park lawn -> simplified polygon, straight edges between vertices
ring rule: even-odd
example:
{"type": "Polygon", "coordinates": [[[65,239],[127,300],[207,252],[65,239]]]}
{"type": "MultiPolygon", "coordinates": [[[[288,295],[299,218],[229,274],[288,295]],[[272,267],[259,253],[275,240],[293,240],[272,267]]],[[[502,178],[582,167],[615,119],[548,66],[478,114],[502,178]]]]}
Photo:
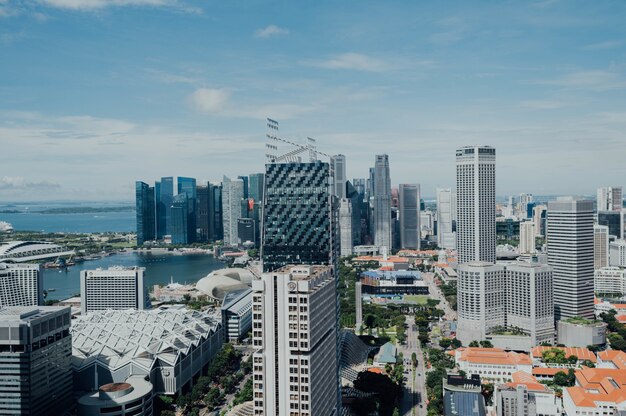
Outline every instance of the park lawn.
{"type": "Polygon", "coordinates": [[[403,300],[407,301],[414,302],[420,305],[425,306],[427,303],[427,299],[429,299],[429,295],[405,295],[403,300]]]}

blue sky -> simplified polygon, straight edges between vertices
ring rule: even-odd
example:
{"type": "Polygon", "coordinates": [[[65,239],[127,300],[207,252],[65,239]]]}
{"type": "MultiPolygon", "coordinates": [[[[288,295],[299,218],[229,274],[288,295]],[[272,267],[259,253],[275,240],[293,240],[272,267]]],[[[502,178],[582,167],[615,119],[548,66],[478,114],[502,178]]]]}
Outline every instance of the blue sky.
{"type": "Polygon", "coordinates": [[[626,1],[471,1],[411,2],[327,1],[303,2],[144,0],[0,0],[0,149],[0,200],[55,199],[132,199],[134,180],[152,181],[162,176],[190,176],[218,182],[222,175],[236,176],[263,170],[265,116],[281,121],[281,134],[299,141],[308,136],[316,138],[320,151],[347,155],[349,177],[365,177],[376,153],[389,153],[392,183],[421,183],[424,195],[434,195],[434,188],[454,186],[454,148],[470,144],[488,144],[498,148],[497,194],[528,192],[539,194],[595,194],[596,186],[624,184],[626,169],[626,1]]]}

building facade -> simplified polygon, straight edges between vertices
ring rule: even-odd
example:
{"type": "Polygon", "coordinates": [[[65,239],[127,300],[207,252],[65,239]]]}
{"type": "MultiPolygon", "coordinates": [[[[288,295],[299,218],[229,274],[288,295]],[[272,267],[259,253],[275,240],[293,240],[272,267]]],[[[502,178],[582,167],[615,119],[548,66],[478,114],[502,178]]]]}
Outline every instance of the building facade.
{"type": "Polygon", "coordinates": [[[135,189],[136,203],[136,221],[137,243],[138,246],[143,245],[147,241],[152,241],[156,239],[156,220],[155,189],[144,182],[137,181],[135,189]]]}
{"type": "Polygon", "coordinates": [[[86,314],[95,311],[112,309],[117,310],[134,309],[141,310],[150,308],[150,302],[147,289],[144,283],[144,268],[136,267],[123,268],[119,267],[111,267],[107,269],[83,270],[80,277],[81,295],[81,314],[86,314]]]}
{"type": "Polygon", "coordinates": [[[353,205],[351,200],[346,198],[339,199],[339,224],[340,246],[340,252],[341,256],[347,256],[352,255],[353,243],[353,205]]]}
{"type": "Polygon", "coordinates": [[[5,307],[0,310],[0,372],[0,415],[22,415],[33,416],[62,414],[71,407],[73,390],[71,362],[72,341],[70,334],[70,307],[40,307],[5,307]]]}
{"type": "Polygon", "coordinates": [[[617,240],[609,243],[609,265],[616,267],[626,267],[626,240],[617,240]]]}
{"type": "Polygon", "coordinates": [[[197,216],[196,212],[197,208],[197,192],[196,179],[187,177],[177,177],[178,195],[186,194],[187,202],[187,215],[186,226],[187,244],[192,243],[196,241],[197,221],[196,222],[197,216]]]}
{"type": "Polygon", "coordinates": [[[609,230],[607,226],[598,225],[594,225],[594,270],[595,270],[609,266],[609,230]]]}
{"type": "Polygon", "coordinates": [[[239,242],[238,235],[238,219],[241,218],[241,202],[244,197],[244,185],[241,179],[232,180],[224,175],[222,186],[222,205],[223,227],[223,239],[225,245],[237,246],[239,242]]]}
{"type": "Polygon", "coordinates": [[[401,248],[406,249],[414,249],[419,250],[421,246],[420,207],[420,188],[419,184],[399,184],[399,221],[401,248]]]}
{"type": "Polygon", "coordinates": [[[335,277],[330,266],[291,265],[270,273],[264,273],[261,279],[252,281],[253,299],[253,377],[254,415],[292,415],[305,416],[338,414],[337,330],[336,325],[337,310],[335,277]]]}
{"type": "Polygon", "coordinates": [[[384,154],[382,155],[376,155],[373,176],[373,224],[374,244],[380,247],[386,247],[390,251],[392,247],[391,203],[391,186],[389,162],[388,155],[384,154]]]}
{"type": "Polygon", "coordinates": [[[611,187],[601,187],[597,189],[597,211],[621,211],[623,207],[623,188],[620,186],[615,186],[611,187]]]}
{"type": "Polygon", "coordinates": [[[0,263],[0,307],[15,306],[35,306],[43,304],[43,283],[41,270],[41,266],[37,264],[20,264],[0,263]]]}
{"type": "Polygon", "coordinates": [[[249,198],[253,199],[254,201],[262,204],[264,193],[264,173],[255,173],[249,175],[249,198]]]}
{"type": "Polygon", "coordinates": [[[339,200],[346,197],[346,184],[347,180],[346,171],[346,159],[345,155],[340,154],[331,157],[331,162],[333,173],[333,178],[334,194],[337,198],[339,200]]]}
{"type": "Polygon", "coordinates": [[[159,193],[159,203],[157,207],[158,220],[157,223],[157,234],[159,239],[171,234],[171,208],[173,203],[174,191],[174,177],[162,177],[160,182],[158,183],[159,193]]]}
{"type": "Polygon", "coordinates": [[[334,265],[339,253],[338,217],[334,199],[330,192],[330,173],[329,164],[319,161],[307,163],[275,163],[266,165],[266,187],[265,204],[263,208],[263,225],[261,255],[264,271],[273,271],[289,264],[319,264],[334,265]]]}
{"type": "Polygon", "coordinates": [[[440,248],[451,249],[456,248],[456,236],[453,224],[456,209],[455,207],[456,197],[453,193],[451,188],[437,188],[436,192],[437,198],[437,243],[440,248]]]}
{"type": "Polygon", "coordinates": [[[594,246],[593,213],[593,201],[570,198],[560,198],[548,203],[547,220],[547,244],[548,264],[553,267],[555,318],[557,320],[579,316],[590,319],[594,318],[593,298],[594,246]]]}
{"type": "Polygon", "coordinates": [[[496,152],[494,148],[486,146],[475,146],[471,147],[462,147],[456,151],[457,209],[457,243],[458,259],[460,264],[475,261],[495,262],[496,258],[495,181],[496,152]]]}
{"type": "Polygon", "coordinates": [[[530,221],[525,221],[520,223],[519,246],[519,250],[520,254],[533,254],[537,253],[535,241],[535,226],[534,222],[530,221]]]}
{"type": "Polygon", "coordinates": [[[605,267],[594,270],[594,290],[598,297],[608,296],[606,297],[621,297],[626,295],[626,270],[618,267],[605,267]]]}
{"type": "Polygon", "coordinates": [[[613,236],[618,239],[625,239],[626,221],[626,209],[621,211],[599,211],[597,214],[597,221],[598,225],[603,225],[609,227],[609,235],[613,236]]]}

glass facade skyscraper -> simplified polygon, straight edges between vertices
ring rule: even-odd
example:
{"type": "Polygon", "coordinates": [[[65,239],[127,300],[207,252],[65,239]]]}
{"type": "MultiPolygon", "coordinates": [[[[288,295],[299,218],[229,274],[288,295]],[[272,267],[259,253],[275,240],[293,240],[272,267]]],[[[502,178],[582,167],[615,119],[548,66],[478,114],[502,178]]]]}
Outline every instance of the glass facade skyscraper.
{"type": "Polygon", "coordinates": [[[171,209],[173,201],[174,192],[173,177],[162,177],[160,184],[160,195],[159,204],[157,208],[159,215],[157,224],[157,228],[159,231],[159,235],[161,238],[165,235],[171,234],[171,209]]]}
{"type": "Polygon", "coordinates": [[[196,178],[178,177],[178,195],[185,194],[187,197],[187,243],[191,243],[195,242],[197,230],[196,229],[196,215],[197,195],[196,178]]]}
{"type": "Polygon", "coordinates": [[[142,245],[147,241],[151,241],[156,239],[155,203],[155,192],[154,188],[143,182],[137,180],[135,189],[136,193],[136,211],[137,245],[142,245]]]}
{"type": "Polygon", "coordinates": [[[173,198],[173,203],[170,210],[171,212],[171,240],[172,244],[186,244],[189,242],[188,231],[188,200],[186,192],[178,195],[173,198]]]}
{"type": "Polygon", "coordinates": [[[263,193],[264,185],[264,173],[255,173],[249,175],[249,198],[251,198],[256,202],[262,203],[264,192],[263,193]]]}
{"type": "Polygon", "coordinates": [[[330,169],[328,163],[317,161],[308,163],[278,163],[266,165],[265,203],[263,207],[262,254],[264,272],[270,272],[290,264],[305,264],[334,265],[338,255],[339,246],[337,225],[338,220],[333,197],[330,192],[330,169]]]}

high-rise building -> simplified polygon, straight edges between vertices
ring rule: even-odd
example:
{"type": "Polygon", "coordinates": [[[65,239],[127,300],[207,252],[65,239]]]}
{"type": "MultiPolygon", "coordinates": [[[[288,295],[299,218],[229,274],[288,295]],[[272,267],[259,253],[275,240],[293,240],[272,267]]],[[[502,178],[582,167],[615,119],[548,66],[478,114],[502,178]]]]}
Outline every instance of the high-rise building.
{"type": "Polygon", "coordinates": [[[457,210],[457,240],[458,260],[460,264],[473,261],[480,261],[495,262],[496,258],[495,183],[496,168],[496,149],[486,146],[471,146],[459,148],[456,152],[457,210]]]}
{"type": "MultiPolygon", "coordinates": [[[[252,281],[253,299],[253,390],[254,415],[262,416],[287,415],[310,416],[317,415],[338,415],[337,330],[336,326],[337,308],[336,281],[332,267],[304,265],[296,266],[290,265],[273,272],[263,274],[261,279],[252,281]]],[[[268,185],[272,175],[268,166],[268,185]]],[[[271,195],[273,187],[268,187],[268,199],[271,195]]]]}
{"type": "Polygon", "coordinates": [[[535,225],[535,232],[537,236],[545,236],[547,206],[543,205],[538,205],[533,208],[533,214],[532,218],[535,225]]]}
{"type": "Polygon", "coordinates": [[[223,214],[222,193],[223,186],[221,185],[211,185],[211,200],[212,205],[213,231],[211,239],[215,241],[223,240],[224,236],[223,214]]]}
{"type": "Polygon", "coordinates": [[[174,191],[174,181],[173,177],[162,177],[159,186],[160,190],[159,195],[160,193],[159,203],[157,211],[159,216],[157,223],[157,227],[159,238],[171,234],[171,208],[173,203],[174,191]]]}
{"type": "Polygon", "coordinates": [[[240,179],[232,180],[225,176],[224,175],[222,189],[222,198],[223,234],[224,244],[232,246],[237,246],[239,242],[238,235],[238,219],[241,218],[241,202],[244,197],[244,182],[240,179]]]}
{"type": "Polygon", "coordinates": [[[187,198],[187,243],[192,243],[196,241],[197,227],[196,217],[197,203],[197,193],[196,178],[178,177],[177,181],[178,183],[178,194],[186,194],[187,198]]]}
{"type": "Polygon", "coordinates": [[[389,162],[388,155],[383,154],[381,155],[376,155],[375,160],[373,187],[373,215],[374,237],[374,244],[380,247],[386,247],[390,250],[392,246],[391,209],[391,186],[389,162]]]}
{"type": "Polygon", "coordinates": [[[237,232],[239,243],[243,245],[244,243],[251,244],[256,244],[257,238],[256,233],[256,229],[255,220],[251,218],[239,218],[237,225],[237,232]]]}
{"type": "Polygon", "coordinates": [[[133,309],[142,310],[150,308],[150,301],[144,281],[144,275],[145,269],[140,267],[111,267],[107,269],[81,270],[80,280],[81,294],[81,313],[84,314],[100,310],[118,310],[133,309]]]}
{"type": "Polygon", "coordinates": [[[594,225],[594,270],[602,268],[608,267],[609,263],[609,230],[607,226],[598,225],[594,225]]]}
{"type": "Polygon", "coordinates": [[[519,250],[520,254],[534,254],[538,251],[536,249],[535,238],[535,226],[534,222],[530,221],[524,221],[520,223],[519,246],[519,250]]]}
{"type": "Polygon", "coordinates": [[[243,183],[243,199],[246,199],[246,201],[249,197],[249,177],[247,176],[238,176],[237,179],[240,179],[243,183]]]}
{"type": "Polygon", "coordinates": [[[597,189],[597,211],[621,211],[623,207],[623,188],[620,186],[613,187],[601,187],[597,189]]]}
{"type": "Polygon", "coordinates": [[[457,337],[464,345],[468,345],[471,341],[485,339],[485,335],[494,328],[506,326],[505,305],[505,293],[507,289],[505,285],[506,277],[506,271],[504,266],[486,262],[468,262],[459,265],[457,289],[458,293],[458,314],[457,337]]]}
{"type": "Polygon", "coordinates": [[[197,230],[196,241],[201,242],[207,242],[212,241],[213,228],[212,211],[211,184],[207,183],[206,185],[197,186],[196,192],[197,196],[196,215],[196,224],[197,230]]]}
{"type": "Polygon", "coordinates": [[[436,192],[437,200],[437,243],[440,248],[453,249],[456,247],[456,235],[454,230],[453,232],[453,220],[454,216],[456,199],[451,188],[437,188],[436,192]]]}
{"type": "Polygon", "coordinates": [[[340,246],[340,252],[341,256],[348,256],[352,254],[353,244],[353,223],[352,200],[345,198],[339,199],[339,224],[340,246]]]}
{"type": "Polygon", "coordinates": [[[289,264],[315,264],[334,265],[339,256],[339,243],[337,211],[334,205],[330,187],[330,171],[328,163],[317,161],[308,163],[275,163],[266,165],[265,203],[262,210],[263,216],[263,224],[261,253],[264,271],[273,271],[289,264]]]}
{"type": "Polygon", "coordinates": [[[362,217],[361,210],[364,209],[363,196],[356,190],[349,180],[346,184],[346,198],[350,200],[352,216],[351,235],[352,233],[352,246],[360,245],[362,241],[362,217]]]}
{"type": "Polygon", "coordinates": [[[5,307],[0,309],[0,381],[0,414],[36,416],[45,415],[62,415],[72,406],[73,380],[71,364],[72,352],[72,343],[69,331],[71,312],[69,307],[5,307]]]}
{"type": "Polygon", "coordinates": [[[404,249],[412,249],[419,250],[421,239],[420,214],[420,188],[419,184],[399,184],[399,218],[400,240],[400,246],[404,249]]]}
{"type": "Polygon", "coordinates": [[[606,225],[609,229],[609,235],[611,235],[618,239],[623,239],[626,235],[626,209],[621,211],[599,211],[597,214],[597,219],[598,225],[606,225]]]}
{"type": "Polygon", "coordinates": [[[137,181],[135,190],[136,202],[136,219],[137,245],[142,245],[147,241],[152,241],[156,239],[156,222],[155,215],[156,211],[155,204],[155,189],[144,182],[137,181]]]}
{"type": "Polygon", "coordinates": [[[617,240],[610,242],[609,247],[609,255],[610,263],[609,261],[610,266],[619,267],[626,267],[626,240],[617,240]]]}
{"type": "Polygon", "coordinates": [[[170,226],[171,244],[180,244],[184,245],[190,242],[189,233],[189,211],[188,206],[190,202],[186,193],[182,193],[175,196],[170,210],[170,226]]]}
{"type": "Polygon", "coordinates": [[[547,221],[547,245],[548,263],[553,267],[555,316],[557,320],[580,316],[590,319],[594,319],[593,288],[594,256],[593,201],[570,198],[558,198],[557,200],[548,202],[547,221]]]}
{"type": "Polygon", "coordinates": [[[253,199],[257,203],[262,204],[264,193],[264,173],[254,173],[249,175],[249,198],[253,199]]]}
{"type": "Polygon", "coordinates": [[[0,263],[0,307],[13,306],[35,306],[43,304],[43,283],[41,270],[41,266],[37,264],[22,264],[0,263]]]}
{"type": "Polygon", "coordinates": [[[527,218],[529,218],[528,213],[528,206],[534,204],[533,200],[534,202],[533,194],[531,194],[523,193],[519,195],[518,212],[518,217],[526,219],[527,218]]]}
{"type": "Polygon", "coordinates": [[[337,198],[339,200],[346,197],[346,184],[347,180],[346,171],[346,158],[343,154],[339,154],[331,157],[331,163],[333,171],[333,178],[334,194],[337,198]]]}

